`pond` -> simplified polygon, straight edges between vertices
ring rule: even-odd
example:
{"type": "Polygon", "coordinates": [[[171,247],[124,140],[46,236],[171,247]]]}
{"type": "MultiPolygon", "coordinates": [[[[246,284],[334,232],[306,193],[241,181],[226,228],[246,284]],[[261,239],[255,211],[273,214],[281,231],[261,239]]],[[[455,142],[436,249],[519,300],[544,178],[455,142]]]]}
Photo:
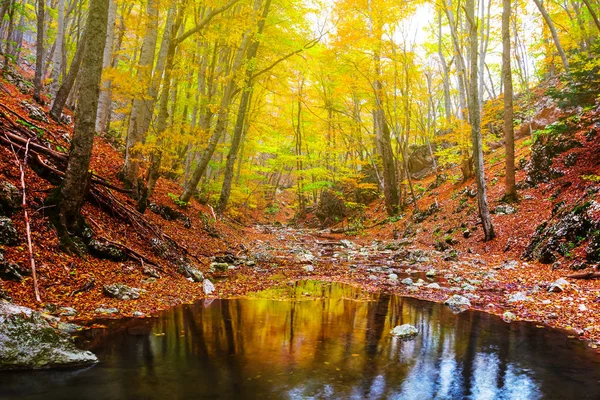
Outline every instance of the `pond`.
{"type": "Polygon", "coordinates": [[[260,294],[252,298],[207,301],[176,307],[153,318],[113,321],[106,329],[88,330],[80,340],[81,345],[94,351],[102,362],[86,369],[0,373],[0,399],[162,399],[226,398],[299,399],[311,398],[484,399],[600,399],[600,356],[563,333],[528,323],[505,323],[500,318],[479,312],[467,312],[455,315],[443,305],[382,294],[371,295],[349,286],[306,281],[260,294]],[[418,328],[419,334],[414,340],[404,341],[391,337],[389,333],[393,326],[409,323],[418,328]]]}

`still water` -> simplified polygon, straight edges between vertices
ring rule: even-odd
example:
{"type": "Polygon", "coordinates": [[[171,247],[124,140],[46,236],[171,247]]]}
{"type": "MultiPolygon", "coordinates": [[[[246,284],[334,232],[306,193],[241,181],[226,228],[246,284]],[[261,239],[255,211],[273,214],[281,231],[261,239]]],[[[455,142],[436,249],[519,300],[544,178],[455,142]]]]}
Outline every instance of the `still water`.
{"type": "Polygon", "coordinates": [[[348,286],[307,281],[257,295],[253,298],[208,301],[176,307],[153,318],[114,322],[106,329],[88,331],[81,340],[83,346],[95,352],[102,362],[87,369],[0,373],[0,398],[13,399],[300,399],[312,398],[357,399],[600,399],[600,356],[561,333],[526,323],[504,323],[500,318],[476,312],[454,315],[443,305],[386,295],[368,295],[348,286]],[[388,334],[393,327],[405,323],[415,324],[421,334],[413,341],[401,341],[388,334]]]}

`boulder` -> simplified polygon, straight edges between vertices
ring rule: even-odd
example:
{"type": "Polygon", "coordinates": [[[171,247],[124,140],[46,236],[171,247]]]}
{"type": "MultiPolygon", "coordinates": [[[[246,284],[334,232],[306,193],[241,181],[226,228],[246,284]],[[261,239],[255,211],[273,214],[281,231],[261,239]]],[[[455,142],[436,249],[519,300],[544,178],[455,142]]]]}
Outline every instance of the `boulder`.
{"type": "Polygon", "coordinates": [[[516,320],[517,318],[515,314],[509,311],[506,311],[503,315],[502,317],[505,322],[509,323],[516,320]]]}
{"type": "Polygon", "coordinates": [[[206,296],[210,295],[214,292],[215,288],[215,287],[211,281],[207,279],[206,278],[203,282],[203,291],[206,296]]]}
{"type": "Polygon", "coordinates": [[[227,272],[229,269],[229,264],[227,263],[213,262],[212,264],[211,262],[209,269],[213,272],[227,272]]]}
{"type": "Polygon", "coordinates": [[[67,334],[55,330],[41,314],[30,309],[0,301],[0,369],[41,369],[46,368],[87,365],[98,362],[97,357],[91,352],[78,349],[72,342],[67,334]]]}
{"type": "Polygon", "coordinates": [[[561,278],[549,285],[548,292],[552,293],[553,292],[562,292],[566,290],[570,285],[570,284],[566,279],[562,278],[561,278]]]}
{"type": "Polygon", "coordinates": [[[97,258],[111,260],[111,261],[120,262],[126,261],[128,257],[126,253],[118,247],[112,244],[92,239],[87,246],[90,254],[97,258]]]}
{"type": "Polygon", "coordinates": [[[314,266],[312,265],[307,265],[303,267],[304,271],[309,273],[314,272],[314,266]]]}
{"type": "Polygon", "coordinates": [[[25,101],[22,101],[21,104],[27,111],[29,113],[29,117],[34,120],[42,122],[49,123],[49,121],[43,109],[25,101]]]}
{"type": "Polygon", "coordinates": [[[388,279],[397,281],[398,279],[398,275],[394,273],[390,273],[388,276],[388,279]]]}
{"type": "Polygon", "coordinates": [[[402,280],[401,283],[407,286],[413,286],[414,283],[413,282],[411,278],[406,278],[402,280]]]}
{"type": "Polygon", "coordinates": [[[116,283],[116,284],[105,285],[103,288],[103,293],[109,297],[115,298],[119,300],[127,300],[138,299],[140,296],[141,290],[137,288],[133,288],[123,284],[116,283]]]}
{"type": "Polygon", "coordinates": [[[0,261],[0,279],[4,280],[8,280],[16,282],[21,282],[24,278],[17,264],[10,262],[4,262],[0,261]]]}
{"type": "Polygon", "coordinates": [[[15,228],[11,219],[7,217],[0,216],[0,245],[14,246],[18,244],[19,240],[18,234],[15,228]]]}
{"type": "Polygon", "coordinates": [[[4,181],[0,183],[0,215],[8,216],[8,217],[12,216],[15,212],[21,208],[22,197],[20,192],[18,188],[9,182],[4,181]]]}
{"type": "Polygon", "coordinates": [[[180,262],[178,268],[180,273],[185,276],[185,277],[190,278],[195,282],[202,282],[204,281],[204,277],[203,273],[189,263],[185,262],[180,262]]]}
{"type": "Polygon", "coordinates": [[[327,189],[322,192],[317,208],[316,215],[323,225],[334,223],[344,218],[348,214],[343,196],[331,190],[327,189]]]}
{"type": "Polygon", "coordinates": [[[506,215],[515,214],[517,210],[513,207],[509,205],[498,205],[493,209],[492,213],[498,215],[506,215]]]}
{"type": "Polygon", "coordinates": [[[429,284],[424,287],[426,288],[436,290],[440,290],[441,288],[439,284],[434,282],[434,283],[429,284]]]}
{"type": "Polygon", "coordinates": [[[103,307],[95,309],[95,313],[107,316],[109,316],[120,313],[118,312],[120,311],[116,308],[101,308],[103,307]]]}
{"type": "Polygon", "coordinates": [[[409,324],[405,324],[403,325],[397,326],[393,328],[390,332],[391,335],[402,339],[409,339],[413,338],[418,335],[418,329],[413,326],[409,324]]]}
{"type": "Polygon", "coordinates": [[[460,313],[466,310],[472,306],[468,298],[460,295],[454,295],[448,299],[443,303],[450,308],[452,312],[456,313],[460,313]]]}
{"type": "Polygon", "coordinates": [[[69,317],[77,315],[77,310],[71,307],[62,307],[58,310],[58,314],[61,316],[64,316],[69,317]]]}
{"type": "Polygon", "coordinates": [[[426,272],[426,277],[430,278],[434,278],[437,274],[437,272],[434,268],[430,269],[426,272]]]}

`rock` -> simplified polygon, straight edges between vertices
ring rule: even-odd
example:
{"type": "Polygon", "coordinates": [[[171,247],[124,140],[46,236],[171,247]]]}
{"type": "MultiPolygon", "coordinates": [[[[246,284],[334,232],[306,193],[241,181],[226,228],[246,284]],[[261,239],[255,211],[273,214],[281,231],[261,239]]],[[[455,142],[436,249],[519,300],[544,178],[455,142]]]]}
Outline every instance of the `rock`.
{"type": "Polygon", "coordinates": [[[11,219],[7,217],[0,216],[0,245],[14,246],[18,244],[19,240],[18,234],[15,228],[11,219]]]}
{"type": "Polygon", "coordinates": [[[517,318],[515,314],[509,311],[506,311],[503,315],[502,317],[505,322],[509,323],[516,320],[517,318]]]}
{"type": "Polygon", "coordinates": [[[14,263],[10,262],[3,261],[3,253],[0,252],[0,279],[4,280],[8,280],[16,282],[21,282],[24,278],[18,265],[14,263]]]}
{"type": "Polygon", "coordinates": [[[410,278],[406,278],[402,280],[401,283],[407,286],[412,286],[414,284],[412,279],[410,278]]]}
{"type": "Polygon", "coordinates": [[[315,270],[313,265],[307,265],[303,267],[304,271],[310,273],[314,272],[314,270],[315,270]]]}
{"type": "Polygon", "coordinates": [[[85,328],[81,326],[73,323],[67,323],[59,321],[56,327],[56,329],[60,331],[61,332],[68,334],[73,334],[77,332],[81,331],[85,328]]]}
{"type": "Polygon", "coordinates": [[[39,313],[27,308],[14,305],[4,302],[0,302],[0,369],[37,369],[59,367],[88,365],[98,361],[97,357],[91,352],[78,349],[66,334],[56,331],[39,313]]]}
{"type": "Polygon", "coordinates": [[[463,231],[463,236],[466,240],[467,239],[471,237],[471,231],[467,229],[463,231]]]}
{"type": "Polygon", "coordinates": [[[475,291],[476,289],[476,287],[468,283],[464,283],[461,288],[465,291],[475,291]]]}
{"type": "Polygon", "coordinates": [[[450,308],[452,312],[456,313],[460,313],[466,310],[472,306],[468,298],[460,295],[454,295],[448,299],[443,303],[450,308]]]}
{"type": "Polygon", "coordinates": [[[399,279],[398,275],[394,273],[390,273],[388,276],[388,279],[393,280],[397,280],[399,279]]]}
{"type": "Polygon", "coordinates": [[[457,250],[453,249],[449,251],[446,251],[443,256],[443,260],[446,261],[458,261],[459,257],[459,254],[457,250]]]}
{"type": "Polygon", "coordinates": [[[96,310],[95,308],[95,313],[98,314],[109,316],[112,315],[120,313],[118,312],[120,311],[116,308],[97,308],[96,310]]]}
{"type": "Polygon", "coordinates": [[[161,277],[161,275],[156,269],[145,264],[143,268],[143,273],[146,275],[150,276],[151,278],[160,279],[161,277]]]}
{"type": "Polygon", "coordinates": [[[528,301],[532,301],[533,300],[529,297],[523,292],[516,292],[518,293],[511,294],[506,302],[511,303],[528,301]]]}
{"type": "Polygon", "coordinates": [[[498,205],[498,206],[494,208],[492,213],[494,214],[501,215],[506,215],[515,214],[517,210],[513,207],[509,205],[498,205]]]}
{"type": "Polygon", "coordinates": [[[71,307],[61,307],[58,311],[58,315],[68,317],[74,316],[78,314],[77,310],[71,307]]]}
{"type": "Polygon", "coordinates": [[[272,254],[268,252],[260,251],[255,253],[254,253],[253,257],[256,262],[269,262],[273,261],[274,258],[272,254]]]}
{"type": "Polygon", "coordinates": [[[420,211],[416,211],[412,217],[414,222],[419,223],[423,222],[430,216],[436,213],[440,210],[440,208],[437,202],[433,202],[426,210],[420,211]]]}
{"type": "Polygon", "coordinates": [[[150,241],[151,247],[154,252],[156,255],[164,258],[167,255],[168,249],[167,245],[159,239],[157,238],[152,238],[150,241]]]}
{"type": "Polygon", "coordinates": [[[15,212],[21,208],[22,197],[18,188],[9,182],[4,181],[0,183],[0,215],[11,217],[15,212]]]}
{"type": "Polygon", "coordinates": [[[548,292],[552,293],[553,292],[562,292],[566,290],[570,285],[570,284],[566,279],[562,278],[561,278],[553,282],[549,287],[548,292]]]}
{"type": "Polygon", "coordinates": [[[441,288],[439,284],[437,283],[433,283],[426,285],[425,288],[437,290],[440,290],[441,288]]]}
{"type": "Polygon", "coordinates": [[[207,279],[206,278],[203,282],[203,291],[205,295],[210,295],[214,292],[215,288],[215,287],[211,281],[207,279]]]}
{"type": "Polygon", "coordinates": [[[136,288],[132,288],[126,285],[117,283],[118,284],[104,285],[103,290],[104,294],[110,297],[115,298],[119,300],[127,300],[138,299],[140,296],[140,289],[136,288]]]}
{"type": "Polygon", "coordinates": [[[138,311],[134,311],[132,314],[133,317],[138,318],[144,317],[146,315],[142,312],[138,311]]]}
{"type": "Polygon", "coordinates": [[[346,239],[343,239],[339,241],[341,243],[343,247],[350,249],[354,249],[355,248],[355,244],[351,241],[346,239]]]}
{"type": "Polygon", "coordinates": [[[578,306],[578,310],[582,312],[587,311],[588,309],[584,304],[581,304],[578,306]]]}
{"type": "Polygon", "coordinates": [[[42,122],[49,123],[49,121],[45,113],[44,113],[43,109],[25,101],[22,101],[21,104],[27,111],[29,113],[29,117],[34,120],[42,122]]]}
{"type": "Polygon", "coordinates": [[[310,251],[306,250],[300,250],[298,254],[296,254],[295,258],[296,262],[301,263],[312,263],[315,259],[316,258],[310,251]]]}
{"type": "Polygon", "coordinates": [[[152,212],[159,215],[164,219],[170,221],[179,220],[183,221],[184,227],[189,228],[191,227],[191,222],[190,218],[185,215],[185,214],[170,207],[165,205],[159,205],[155,203],[151,203],[148,207],[152,212]]]}
{"type": "Polygon", "coordinates": [[[117,262],[122,262],[128,260],[128,257],[126,253],[118,247],[112,244],[92,239],[87,245],[89,253],[97,258],[101,259],[105,259],[117,262]]]}
{"type": "Polygon", "coordinates": [[[404,324],[404,325],[397,326],[393,328],[390,332],[391,335],[402,339],[410,339],[418,335],[418,330],[413,326],[408,324],[404,324]]]}
{"type": "Polygon", "coordinates": [[[195,282],[203,282],[205,278],[202,272],[190,264],[184,261],[180,261],[178,268],[180,273],[186,277],[191,279],[195,282]]]}
{"type": "Polygon", "coordinates": [[[514,270],[515,268],[518,264],[518,262],[514,260],[511,260],[507,261],[503,261],[500,267],[501,268],[509,270],[514,270]]]}
{"type": "Polygon", "coordinates": [[[435,269],[431,269],[426,272],[426,277],[431,278],[435,277],[437,275],[437,271],[435,269]]]}

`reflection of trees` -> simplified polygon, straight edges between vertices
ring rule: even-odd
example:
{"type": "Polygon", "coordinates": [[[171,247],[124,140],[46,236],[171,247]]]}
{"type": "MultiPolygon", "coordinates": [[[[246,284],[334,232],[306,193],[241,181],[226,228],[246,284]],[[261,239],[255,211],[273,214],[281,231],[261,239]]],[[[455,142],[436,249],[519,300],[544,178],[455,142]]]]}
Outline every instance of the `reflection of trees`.
{"type": "Polygon", "coordinates": [[[589,371],[595,369],[600,374],[598,366],[582,355],[573,362],[573,351],[553,336],[524,324],[505,324],[495,317],[469,312],[456,316],[441,305],[386,295],[373,296],[371,301],[351,301],[358,296],[355,289],[339,285],[319,285],[313,282],[300,284],[290,288],[298,301],[246,300],[217,300],[205,309],[201,304],[178,307],[156,319],[137,320],[124,323],[130,333],[109,330],[97,334],[103,338],[94,343],[104,364],[81,373],[84,381],[101,383],[105,394],[117,398],[250,397],[280,398],[292,394],[298,397],[335,398],[363,397],[376,398],[461,398],[480,393],[490,385],[498,397],[525,393],[559,397],[571,390],[590,390],[594,397],[589,371]],[[416,339],[406,342],[391,338],[388,333],[394,326],[404,323],[414,324],[420,333],[416,339]],[[560,384],[579,379],[575,387],[560,384]]]}

